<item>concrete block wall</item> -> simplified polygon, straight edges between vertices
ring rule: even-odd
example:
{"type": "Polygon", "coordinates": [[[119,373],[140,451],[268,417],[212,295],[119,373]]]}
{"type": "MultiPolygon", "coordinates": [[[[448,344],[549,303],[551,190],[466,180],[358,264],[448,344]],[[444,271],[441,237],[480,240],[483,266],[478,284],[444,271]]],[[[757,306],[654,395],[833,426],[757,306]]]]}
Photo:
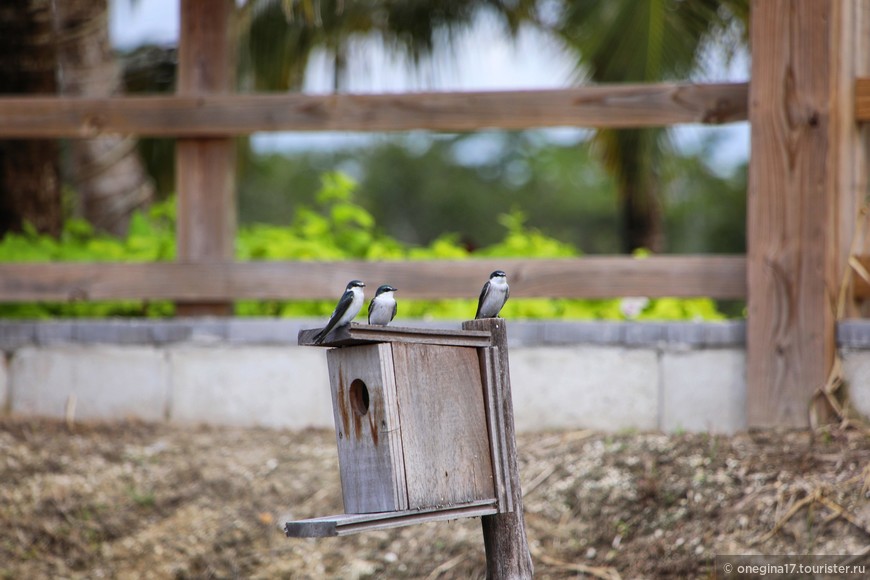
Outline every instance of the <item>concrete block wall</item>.
{"type": "Polygon", "coordinates": [[[68,344],[43,348],[30,346],[22,348],[14,353],[10,367],[10,383],[9,394],[11,410],[17,414],[59,417],[71,416],[90,419],[109,420],[130,416],[149,421],[164,420],[167,416],[167,400],[169,393],[169,374],[164,353],[151,346],[125,346],[103,345],[98,348],[75,344],[68,344]]]}
{"type": "MultiPolygon", "coordinates": [[[[129,417],[152,421],[283,428],[332,427],[332,412],[324,349],[295,346],[298,330],[317,326],[321,320],[233,319],[30,322],[0,322],[0,410],[18,415],[107,420],[129,417]]],[[[614,431],[630,429],[730,433],[745,429],[745,326],[742,322],[708,323],[509,322],[510,362],[516,424],[519,430],[586,428],[614,431]]],[[[838,332],[850,391],[857,409],[870,416],[870,323],[842,323],[838,332]]],[[[459,322],[428,323],[413,321],[410,326],[458,328],[459,322]]]]}
{"type": "Polygon", "coordinates": [[[5,413],[9,411],[8,407],[9,403],[8,380],[8,372],[7,368],[8,364],[6,355],[0,350],[0,413],[5,413]]]}

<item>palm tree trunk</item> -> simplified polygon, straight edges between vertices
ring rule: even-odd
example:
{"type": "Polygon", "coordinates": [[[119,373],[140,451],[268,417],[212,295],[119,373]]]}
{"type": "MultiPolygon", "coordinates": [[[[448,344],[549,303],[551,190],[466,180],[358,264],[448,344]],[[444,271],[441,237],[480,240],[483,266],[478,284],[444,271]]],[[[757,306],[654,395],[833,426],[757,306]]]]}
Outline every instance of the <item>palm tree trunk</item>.
{"type": "Polygon", "coordinates": [[[660,196],[661,183],[658,168],[663,156],[660,144],[663,133],[661,129],[632,129],[628,130],[599,130],[594,138],[605,167],[616,178],[619,195],[622,252],[631,253],[638,249],[646,249],[659,254],[664,248],[663,211],[660,196]]]}
{"type": "MultiPolygon", "coordinates": [[[[151,202],[154,197],[154,187],[138,155],[136,138],[131,136],[106,136],[93,139],[78,139],[71,142],[71,172],[73,181],[80,197],[80,214],[97,228],[116,235],[125,235],[133,211],[151,202]]],[[[121,85],[120,69],[111,49],[108,33],[108,0],[64,0],[56,3],[58,49],[61,93],[65,95],[99,97],[110,96],[119,92],[121,85]]]]}
{"type": "Polygon", "coordinates": [[[630,254],[639,249],[646,249],[656,253],[662,252],[664,248],[664,233],[662,227],[662,210],[658,195],[659,183],[658,178],[641,179],[640,181],[620,184],[622,239],[622,253],[630,254]]]}
{"type": "MultiPolygon", "coordinates": [[[[0,236],[9,231],[20,231],[25,223],[29,223],[40,232],[58,236],[62,226],[62,211],[59,169],[59,143],[55,140],[0,140],[0,236]]],[[[11,94],[56,93],[56,49],[52,33],[52,0],[6,0],[0,6],[0,93],[11,94]]]]}

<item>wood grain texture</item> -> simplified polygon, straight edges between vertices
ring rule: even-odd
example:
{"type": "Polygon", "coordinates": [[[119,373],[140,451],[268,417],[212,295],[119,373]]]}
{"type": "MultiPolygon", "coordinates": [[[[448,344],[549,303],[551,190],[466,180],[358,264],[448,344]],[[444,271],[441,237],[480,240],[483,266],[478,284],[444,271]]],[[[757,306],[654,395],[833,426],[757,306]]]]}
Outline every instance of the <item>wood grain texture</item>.
{"type": "MultiPolygon", "coordinates": [[[[870,78],[866,77],[860,77],[855,79],[855,108],[854,113],[856,121],[863,122],[870,121],[870,78]]],[[[866,71],[861,74],[867,74],[866,71]]]]}
{"type": "MultiPolygon", "coordinates": [[[[143,136],[222,137],[265,131],[406,131],[423,129],[438,131],[471,131],[490,128],[515,129],[561,126],[600,128],[659,127],[682,123],[716,124],[747,120],[748,83],[603,85],[554,90],[436,93],[308,95],[295,93],[240,95],[189,94],[205,86],[214,87],[224,80],[210,77],[214,74],[200,52],[195,62],[179,61],[196,76],[186,76],[177,96],[146,96],[93,99],[76,98],[0,98],[0,138],[92,137],[103,134],[135,134],[143,136]]],[[[182,23],[191,22],[182,13],[182,23]]]]}
{"type": "MultiPolygon", "coordinates": [[[[487,347],[478,350],[483,381],[486,414],[495,489],[498,508],[499,513],[510,512],[514,510],[510,473],[511,461],[507,451],[509,447],[504,422],[504,408],[503,391],[498,384],[501,379],[500,356],[498,347],[487,347]]],[[[474,332],[467,329],[465,332],[474,332]]]]}
{"type": "Polygon", "coordinates": [[[392,326],[388,327],[354,323],[331,332],[327,340],[317,345],[313,341],[322,328],[300,330],[297,343],[301,346],[314,346],[325,347],[348,346],[378,342],[395,342],[453,346],[476,347],[485,347],[491,344],[491,336],[486,331],[471,331],[431,329],[392,326]]]}
{"type": "Polygon", "coordinates": [[[404,510],[409,507],[404,460],[402,453],[402,437],[391,346],[385,343],[366,346],[328,350],[327,356],[335,422],[342,490],[345,512],[351,514],[404,510]],[[367,394],[367,408],[363,414],[358,399],[353,392],[354,381],[363,381],[367,394]]]}
{"type": "MultiPolygon", "coordinates": [[[[230,137],[219,138],[179,139],[176,145],[177,235],[177,254],[180,261],[229,261],[233,258],[236,223],[235,184],[235,145],[230,137]]],[[[234,6],[232,0],[205,2],[198,0],[181,0],[181,25],[178,56],[178,94],[193,95],[230,92],[234,80],[231,65],[235,45],[232,41],[231,23],[234,6]]],[[[232,315],[232,303],[207,301],[187,307],[183,302],[177,305],[178,315],[232,315]]]]}
{"type": "Polygon", "coordinates": [[[494,500],[482,500],[453,506],[367,514],[343,514],[286,522],[284,529],[287,537],[325,537],[342,536],[359,532],[380,530],[421,523],[449,520],[468,517],[480,517],[495,513],[494,500]]]}
{"type": "Polygon", "coordinates": [[[401,289],[401,297],[410,299],[465,298],[475,299],[491,270],[502,269],[508,273],[512,298],[531,297],[601,298],[627,296],[708,296],[716,298],[746,298],[746,259],[742,256],[658,256],[642,259],[623,257],[587,257],[575,259],[525,259],[407,262],[319,262],[137,263],[0,263],[0,302],[134,299],[216,301],[239,299],[334,299],[338,290],[354,277],[371,282],[386,281],[401,289]]]}
{"type": "Polygon", "coordinates": [[[834,138],[829,160],[833,168],[828,189],[837,192],[832,222],[834,242],[829,248],[834,253],[829,260],[843,284],[837,318],[860,317],[870,304],[862,305],[855,295],[852,272],[848,262],[852,254],[870,253],[870,215],[865,211],[870,174],[870,125],[858,123],[853,116],[857,95],[853,90],[857,78],[870,76],[870,0],[851,0],[835,7],[836,27],[833,35],[838,41],[836,48],[838,56],[832,66],[834,96],[837,106],[834,112],[834,138]]]}
{"type": "MultiPolygon", "coordinates": [[[[856,272],[853,270],[852,274],[854,295],[857,299],[870,300],[870,279],[865,279],[861,273],[856,272]]],[[[870,255],[864,254],[855,257],[858,262],[865,272],[870,273],[870,255]]]]}
{"type": "Polygon", "coordinates": [[[413,344],[395,341],[392,345],[398,403],[401,414],[401,434],[409,508],[455,505],[482,499],[493,499],[495,494],[478,354],[475,348],[413,344]]]}
{"type": "Polygon", "coordinates": [[[498,379],[494,386],[500,390],[500,396],[495,397],[501,402],[499,423],[502,434],[500,438],[504,445],[503,455],[508,459],[506,478],[510,480],[513,511],[481,517],[486,555],[487,568],[486,575],[488,579],[529,579],[533,577],[534,569],[525,528],[523,502],[517,452],[509,366],[507,324],[502,318],[465,321],[462,325],[463,330],[487,330],[491,333],[498,357],[498,379]]]}
{"type": "MultiPolygon", "coordinates": [[[[844,44],[850,44],[855,48],[842,57],[842,63],[838,77],[844,97],[848,98],[849,83],[855,82],[855,101],[856,117],[858,121],[870,121],[858,111],[862,108],[870,114],[870,106],[867,102],[870,97],[870,0],[852,0],[843,10],[841,21],[844,34],[851,34],[851,39],[845,39],[844,44]]],[[[846,128],[843,160],[841,164],[841,173],[847,182],[855,203],[860,207],[865,201],[870,182],[870,123],[856,123],[847,117],[843,123],[846,128]]],[[[844,203],[841,207],[841,251],[846,255],[870,255],[870,213],[865,211],[848,215],[849,205],[844,203]],[[849,233],[853,239],[845,239],[849,233]]],[[[853,285],[846,288],[845,307],[839,314],[843,317],[853,317],[870,316],[870,294],[859,295],[859,287],[863,279],[851,271],[848,280],[853,285]]],[[[844,111],[842,116],[846,117],[850,111],[844,111]]]]}
{"type": "Polygon", "coordinates": [[[837,140],[839,103],[831,68],[838,57],[835,34],[839,3],[833,0],[753,0],[751,8],[752,76],[750,111],[752,155],[749,176],[748,211],[748,258],[747,401],[749,426],[808,426],[810,402],[817,388],[823,387],[834,358],[834,306],[840,281],[836,275],[837,213],[840,191],[831,174],[838,167],[831,154],[837,140]]]}

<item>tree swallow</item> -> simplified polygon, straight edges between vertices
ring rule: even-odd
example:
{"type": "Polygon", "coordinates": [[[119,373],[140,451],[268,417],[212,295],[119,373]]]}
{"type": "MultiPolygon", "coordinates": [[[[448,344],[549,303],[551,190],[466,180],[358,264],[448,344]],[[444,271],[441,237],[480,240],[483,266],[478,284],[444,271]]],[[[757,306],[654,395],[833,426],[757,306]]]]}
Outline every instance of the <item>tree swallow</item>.
{"type": "Polygon", "coordinates": [[[496,318],[507,301],[510,292],[505,272],[500,270],[495,270],[490,276],[490,278],[483,287],[480,295],[475,319],[490,318],[496,318]]]}
{"type": "Polygon", "coordinates": [[[321,344],[327,336],[334,328],[338,328],[349,324],[357,315],[360,311],[364,302],[364,293],[362,289],[365,287],[365,283],[359,280],[353,280],[348,283],[345,291],[338,303],[327,324],[317,335],[314,340],[314,344],[321,344]]]}
{"type": "Polygon", "coordinates": [[[371,301],[368,308],[368,323],[371,325],[376,325],[387,326],[393,319],[397,311],[397,306],[394,294],[398,289],[388,285],[382,285],[377,288],[375,297],[371,301]]]}

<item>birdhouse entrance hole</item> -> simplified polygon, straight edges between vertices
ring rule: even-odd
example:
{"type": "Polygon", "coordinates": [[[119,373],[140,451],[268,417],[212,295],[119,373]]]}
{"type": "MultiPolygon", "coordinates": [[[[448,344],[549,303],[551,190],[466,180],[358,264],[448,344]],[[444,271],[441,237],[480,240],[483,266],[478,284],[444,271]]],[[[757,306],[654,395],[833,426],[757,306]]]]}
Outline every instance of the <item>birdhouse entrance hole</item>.
{"type": "Polygon", "coordinates": [[[353,410],[357,415],[362,416],[366,415],[369,409],[369,405],[370,401],[368,388],[364,381],[360,379],[356,379],[352,381],[349,391],[351,405],[353,410]]]}

